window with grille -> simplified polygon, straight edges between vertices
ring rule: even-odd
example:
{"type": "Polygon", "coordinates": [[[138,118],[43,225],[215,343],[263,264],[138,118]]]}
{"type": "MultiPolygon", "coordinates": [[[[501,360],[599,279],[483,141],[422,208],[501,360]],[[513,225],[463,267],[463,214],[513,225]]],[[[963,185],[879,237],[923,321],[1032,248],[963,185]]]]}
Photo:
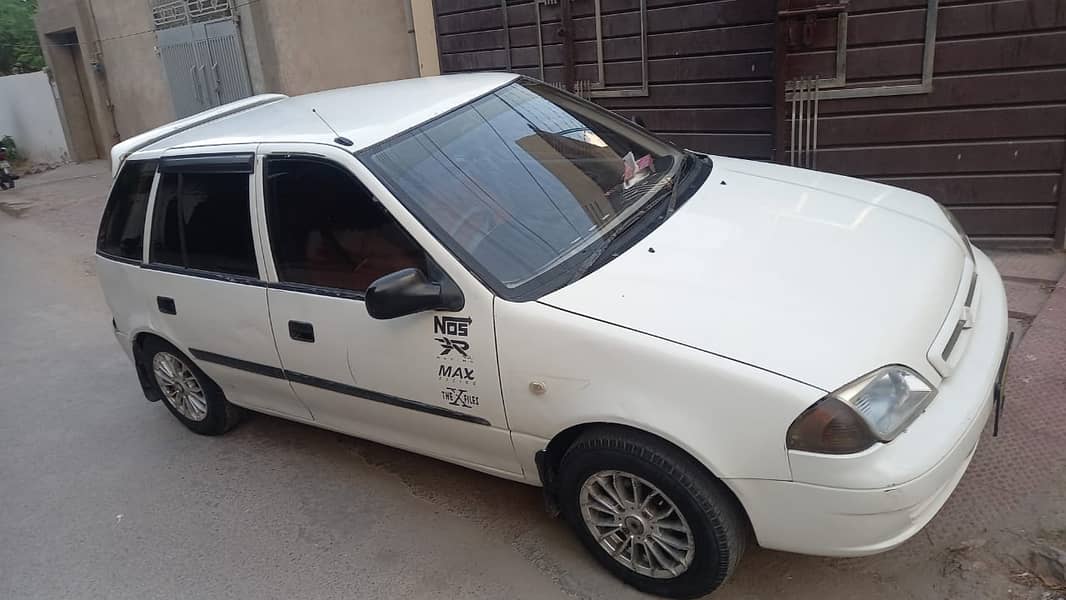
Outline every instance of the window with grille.
{"type": "Polygon", "coordinates": [[[230,0],[151,0],[154,28],[158,30],[196,23],[212,21],[232,17],[232,11],[230,0]]]}

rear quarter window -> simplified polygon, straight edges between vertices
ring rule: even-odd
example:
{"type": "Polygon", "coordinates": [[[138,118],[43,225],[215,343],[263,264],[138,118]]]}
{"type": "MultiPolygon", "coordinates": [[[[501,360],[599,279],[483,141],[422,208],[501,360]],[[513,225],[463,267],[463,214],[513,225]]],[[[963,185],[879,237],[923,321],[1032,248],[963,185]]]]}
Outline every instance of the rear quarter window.
{"type": "Polygon", "coordinates": [[[138,261],[142,260],[146,210],[158,161],[127,161],[120,172],[110,194],[102,219],[97,242],[97,251],[105,255],[138,261]]]}

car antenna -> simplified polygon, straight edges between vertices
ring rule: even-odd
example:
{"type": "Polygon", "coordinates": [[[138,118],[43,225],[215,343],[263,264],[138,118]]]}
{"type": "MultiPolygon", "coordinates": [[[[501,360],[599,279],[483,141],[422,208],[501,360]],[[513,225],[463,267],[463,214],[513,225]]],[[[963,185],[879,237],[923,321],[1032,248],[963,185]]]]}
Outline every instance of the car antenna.
{"type": "Polygon", "coordinates": [[[333,132],[336,136],[333,141],[338,144],[344,146],[349,147],[354,145],[354,142],[348,138],[342,136],[319,114],[316,109],[312,108],[311,111],[333,132]]]}

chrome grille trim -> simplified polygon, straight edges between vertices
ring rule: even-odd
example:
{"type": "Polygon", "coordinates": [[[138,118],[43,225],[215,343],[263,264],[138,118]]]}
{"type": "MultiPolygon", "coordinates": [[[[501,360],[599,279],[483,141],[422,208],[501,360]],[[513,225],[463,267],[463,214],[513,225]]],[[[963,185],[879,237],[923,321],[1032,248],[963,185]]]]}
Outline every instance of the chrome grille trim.
{"type": "Polygon", "coordinates": [[[941,354],[941,358],[946,362],[951,354],[958,341],[961,334],[965,327],[966,321],[964,320],[959,320],[956,325],[950,337],[941,354]]]}
{"type": "Polygon", "coordinates": [[[970,284],[968,293],[965,301],[964,306],[969,307],[971,306],[973,301],[977,283],[977,272],[975,267],[970,284]]]}

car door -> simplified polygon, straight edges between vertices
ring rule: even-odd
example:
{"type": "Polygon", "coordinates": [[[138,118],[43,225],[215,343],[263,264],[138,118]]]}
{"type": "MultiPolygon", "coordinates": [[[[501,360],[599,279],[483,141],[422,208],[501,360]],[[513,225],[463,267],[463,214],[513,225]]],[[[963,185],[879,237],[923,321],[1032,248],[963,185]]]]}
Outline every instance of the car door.
{"type": "Polygon", "coordinates": [[[491,293],[456,275],[449,258],[427,252],[424,244],[392,216],[398,207],[383,204],[352,171],[361,166],[350,154],[329,146],[260,145],[262,238],[270,241],[266,248],[271,323],[284,369],[298,395],[322,426],[500,474],[521,475],[507,429],[497,367],[491,293]],[[386,320],[372,319],[364,303],[364,291],[379,277],[407,268],[422,269],[433,281],[452,280],[466,297],[462,310],[455,312],[424,312],[386,320]]]}
{"type": "Polygon", "coordinates": [[[176,345],[223,388],[228,399],[239,405],[295,419],[310,421],[311,414],[300,402],[283,374],[270,325],[265,281],[261,278],[257,247],[258,228],[254,224],[253,168],[255,147],[248,147],[246,152],[192,156],[165,156],[160,160],[158,180],[147,220],[151,224],[146,263],[138,280],[143,302],[151,306],[151,328],[176,345]]]}

